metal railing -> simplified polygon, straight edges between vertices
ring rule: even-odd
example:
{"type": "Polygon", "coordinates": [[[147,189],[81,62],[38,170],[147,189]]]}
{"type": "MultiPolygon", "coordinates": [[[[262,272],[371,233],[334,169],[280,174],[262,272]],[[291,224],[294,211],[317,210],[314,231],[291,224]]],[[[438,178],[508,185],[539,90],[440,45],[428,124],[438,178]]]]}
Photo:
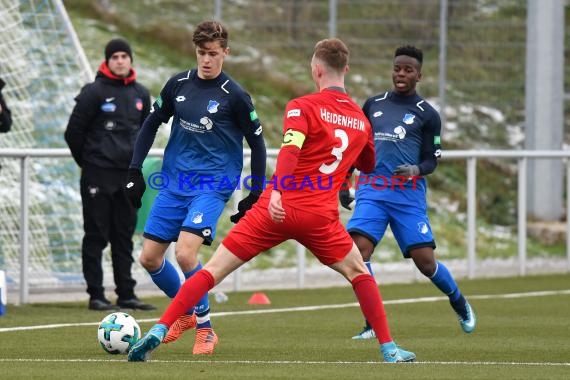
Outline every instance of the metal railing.
{"type": "MultiPolygon", "coordinates": [[[[503,158],[516,159],[517,163],[518,186],[517,193],[517,219],[518,273],[522,276],[526,275],[527,269],[527,212],[526,208],[527,196],[527,165],[528,159],[548,158],[553,159],[565,159],[566,165],[566,188],[570,190],[570,151],[553,151],[495,150],[482,151],[468,150],[444,151],[442,159],[446,160],[461,159],[466,160],[467,186],[467,233],[467,278],[474,278],[476,266],[476,199],[477,159],[503,158]]],[[[16,158],[20,160],[20,262],[20,303],[27,303],[29,292],[29,281],[28,277],[29,261],[29,194],[30,172],[29,167],[31,158],[54,158],[71,157],[70,151],[65,148],[60,149],[0,149],[0,157],[16,158]]],[[[303,288],[305,272],[305,248],[298,243],[297,248],[297,285],[303,288]]],[[[566,229],[566,271],[570,271],[570,218],[567,218],[566,229]]],[[[151,149],[148,156],[155,157],[163,157],[163,149],[151,149]]],[[[278,149],[268,149],[268,157],[276,158],[278,149]]],[[[239,276],[234,276],[234,289],[239,289],[239,276]]],[[[566,201],[566,215],[570,215],[570,202],[566,201]]],[[[245,157],[249,158],[250,150],[245,150],[245,157]]]]}

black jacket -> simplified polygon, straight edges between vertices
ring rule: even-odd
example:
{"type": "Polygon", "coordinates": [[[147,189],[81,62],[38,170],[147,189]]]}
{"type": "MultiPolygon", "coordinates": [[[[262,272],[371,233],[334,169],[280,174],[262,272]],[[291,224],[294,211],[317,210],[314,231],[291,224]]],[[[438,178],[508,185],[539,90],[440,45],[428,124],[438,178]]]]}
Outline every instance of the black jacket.
{"type": "Polygon", "coordinates": [[[12,124],[11,111],[7,106],[1,92],[4,86],[5,86],[5,82],[0,78],[0,104],[1,108],[0,115],[0,132],[8,132],[10,129],[12,124]]]}
{"type": "Polygon", "coordinates": [[[75,160],[80,167],[91,166],[102,168],[127,170],[129,166],[133,152],[134,144],[139,130],[150,110],[150,98],[149,91],[142,85],[135,81],[136,74],[133,70],[128,78],[119,78],[114,76],[103,61],[94,81],[84,86],[79,95],[75,98],[76,104],[71,115],[64,135],[67,143],[75,160]]]}

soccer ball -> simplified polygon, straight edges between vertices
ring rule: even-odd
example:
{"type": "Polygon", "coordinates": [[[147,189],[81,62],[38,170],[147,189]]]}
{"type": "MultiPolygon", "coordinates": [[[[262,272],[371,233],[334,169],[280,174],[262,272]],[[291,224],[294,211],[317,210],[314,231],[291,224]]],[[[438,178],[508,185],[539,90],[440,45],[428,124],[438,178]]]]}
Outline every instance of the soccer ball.
{"type": "Polygon", "coordinates": [[[101,346],[107,353],[114,354],[127,354],[131,348],[141,337],[141,330],[136,320],[129,314],[122,312],[115,312],[106,316],[101,322],[98,327],[98,339],[101,346]]]}

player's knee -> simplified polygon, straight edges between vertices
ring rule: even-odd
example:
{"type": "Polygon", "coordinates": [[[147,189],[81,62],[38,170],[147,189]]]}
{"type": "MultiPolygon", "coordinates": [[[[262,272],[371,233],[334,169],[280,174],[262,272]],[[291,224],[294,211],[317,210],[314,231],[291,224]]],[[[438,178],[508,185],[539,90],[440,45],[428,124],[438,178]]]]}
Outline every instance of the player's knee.
{"type": "Polygon", "coordinates": [[[361,255],[363,259],[364,262],[370,261],[374,250],[373,248],[371,249],[364,249],[360,250],[361,255]]]}
{"type": "Polygon", "coordinates": [[[144,254],[144,251],[139,257],[138,261],[145,270],[152,272],[157,270],[161,267],[162,263],[162,258],[155,258],[149,255],[144,254]]]}
{"type": "Polygon", "coordinates": [[[414,249],[409,252],[410,257],[412,258],[416,266],[421,273],[427,277],[432,277],[436,270],[437,266],[433,250],[431,247],[423,247],[414,249]]]}
{"type": "Polygon", "coordinates": [[[351,236],[357,247],[364,261],[369,261],[372,255],[374,250],[374,246],[372,242],[363,236],[358,234],[351,234],[351,236]]]}
{"type": "Polygon", "coordinates": [[[427,261],[415,261],[416,265],[419,271],[425,276],[429,278],[433,276],[435,272],[436,268],[436,264],[434,260],[433,262],[427,261]]]}
{"type": "Polygon", "coordinates": [[[197,252],[192,250],[186,249],[187,250],[180,249],[176,249],[175,254],[176,260],[182,270],[185,272],[189,271],[193,269],[198,265],[197,252]]]}

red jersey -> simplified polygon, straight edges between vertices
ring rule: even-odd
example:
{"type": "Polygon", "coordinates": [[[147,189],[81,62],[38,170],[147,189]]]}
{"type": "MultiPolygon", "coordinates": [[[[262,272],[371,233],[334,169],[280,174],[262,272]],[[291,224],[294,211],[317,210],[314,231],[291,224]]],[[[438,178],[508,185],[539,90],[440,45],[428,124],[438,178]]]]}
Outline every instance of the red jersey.
{"type": "MultiPolygon", "coordinates": [[[[301,132],[305,137],[298,159],[298,163],[291,176],[283,178],[273,177],[272,181],[279,181],[278,186],[282,193],[283,204],[329,217],[338,218],[338,193],[347,173],[352,166],[367,172],[374,168],[375,160],[375,153],[370,123],[358,105],[345,93],[330,89],[326,89],[320,92],[294,99],[287,104],[284,117],[283,132],[291,130],[301,132]]],[[[274,186],[269,186],[270,191],[274,186]]]]}

